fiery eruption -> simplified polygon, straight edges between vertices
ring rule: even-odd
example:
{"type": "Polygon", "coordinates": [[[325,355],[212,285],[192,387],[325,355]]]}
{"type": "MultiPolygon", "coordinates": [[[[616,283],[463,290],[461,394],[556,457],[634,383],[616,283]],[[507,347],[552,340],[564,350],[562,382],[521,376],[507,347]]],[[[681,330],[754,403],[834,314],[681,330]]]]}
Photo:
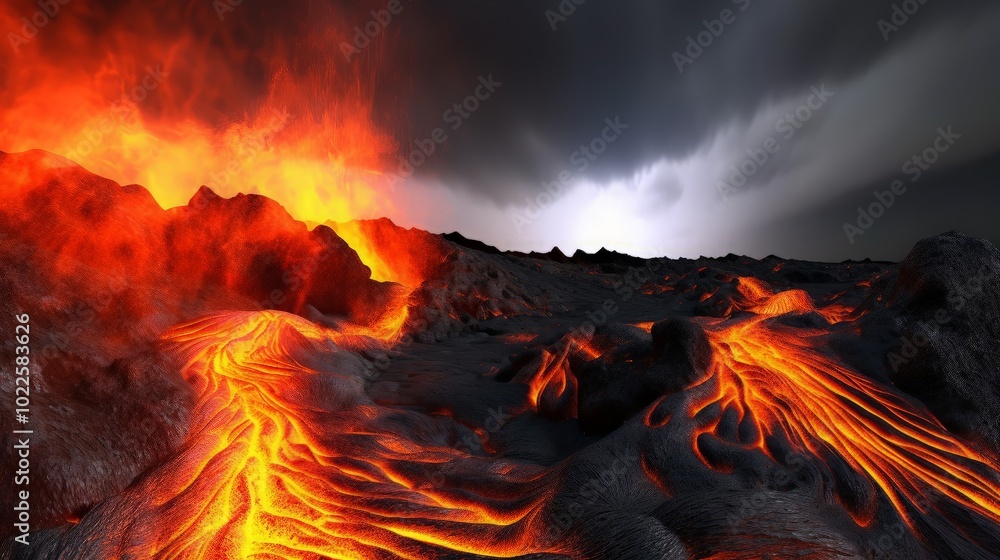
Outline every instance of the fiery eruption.
{"type": "MultiPolygon", "coordinates": [[[[0,136],[4,152],[43,149],[68,157],[92,171],[120,182],[143,184],[163,208],[184,205],[199,185],[206,185],[224,196],[252,192],[278,200],[297,218],[318,223],[384,216],[406,217],[388,195],[396,179],[386,175],[396,167],[398,99],[375,99],[378,86],[390,86],[402,93],[405,82],[389,68],[388,51],[393,40],[389,33],[351,61],[340,54],[341,45],[352,41],[353,26],[367,20],[369,1],[336,13],[318,3],[260,7],[216,2],[231,8],[217,14],[210,3],[184,1],[107,6],[94,2],[70,2],[16,50],[0,71],[0,136]],[[265,23],[276,31],[261,35],[258,28],[265,23]]],[[[33,1],[0,6],[0,29],[21,36],[24,22],[40,9],[33,1]]]]}

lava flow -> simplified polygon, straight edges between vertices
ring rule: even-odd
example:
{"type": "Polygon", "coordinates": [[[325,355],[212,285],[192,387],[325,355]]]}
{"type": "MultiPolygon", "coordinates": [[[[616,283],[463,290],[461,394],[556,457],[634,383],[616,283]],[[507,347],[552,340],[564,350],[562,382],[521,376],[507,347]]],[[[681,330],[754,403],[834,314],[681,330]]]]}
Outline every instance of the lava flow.
{"type": "Polygon", "coordinates": [[[533,549],[535,518],[548,484],[542,470],[468,454],[435,439],[447,426],[432,426],[414,414],[377,407],[363,394],[366,365],[341,347],[358,350],[380,346],[371,338],[340,334],[282,312],[213,315],[173,329],[163,337],[167,346],[187,361],[183,373],[199,394],[187,443],[179,454],[131,491],[136,503],[135,521],[118,536],[126,557],[207,558],[425,558],[451,551],[466,556],[511,557],[533,549]]]}
{"type": "MultiPolygon", "coordinates": [[[[699,292],[659,295],[619,306],[622,323],[572,329],[566,316],[547,316],[533,307],[550,288],[534,266],[516,266],[518,257],[483,255],[433,235],[375,220],[336,225],[348,243],[327,227],[307,228],[261,196],[223,199],[203,190],[189,208],[164,212],[139,190],[97,181],[76,166],[47,166],[50,156],[24,154],[0,156],[0,167],[11,180],[3,222],[16,234],[3,247],[13,255],[37,255],[16,274],[47,273],[48,281],[82,300],[80,285],[103,285],[106,276],[128,278],[125,295],[110,297],[107,311],[93,310],[92,337],[81,347],[105,349],[100,361],[53,360],[41,374],[48,383],[42,414],[72,414],[84,420],[97,403],[117,405],[115,429],[139,455],[132,468],[106,473],[92,466],[114,451],[87,452],[101,438],[77,439],[107,422],[103,411],[81,429],[40,445],[41,473],[60,473],[51,462],[69,456],[80,479],[117,482],[85,496],[64,491],[65,479],[38,478],[39,501],[53,512],[32,533],[35,558],[390,559],[547,558],[746,558],[808,550],[813,558],[859,558],[865,543],[895,527],[901,557],[992,558],[1000,524],[1000,472],[993,460],[954,435],[914,398],[847,365],[830,340],[856,341],[869,316],[843,304],[871,292],[815,299],[802,289],[776,292],[763,280],[744,276],[734,284],[721,273],[707,300],[699,292]],[[441,314],[453,337],[405,344],[399,335],[421,333],[418,319],[439,304],[479,318],[475,327],[441,314]],[[802,478],[767,490],[774,499],[740,517],[740,502],[779,468],[798,464],[802,478]],[[77,254],[110,255],[78,268],[60,251],[76,231],[77,254]],[[281,310],[260,310],[260,299],[282,285],[294,294],[281,310]],[[70,193],[80,207],[39,205],[52,193],[70,193]],[[697,302],[718,318],[686,319],[683,306],[697,302]],[[491,311],[518,297],[527,303],[501,315],[491,311]],[[297,271],[300,287],[280,283],[288,271],[297,271]],[[106,208],[100,220],[86,228],[94,207],[106,208]],[[33,219],[50,224],[45,230],[22,227],[33,219]],[[732,513],[741,522],[720,525],[732,513]],[[102,207],[88,196],[105,196],[102,207]]],[[[583,306],[607,293],[580,265],[558,264],[559,273],[574,275],[583,306]]]]}
{"type": "MultiPolygon", "coordinates": [[[[792,329],[773,319],[781,314],[816,312],[807,293],[795,289],[774,294],[759,280],[740,279],[741,307],[755,313],[748,318],[727,320],[708,332],[714,359],[688,412],[690,418],[708,418],[692,435],[692,446],[709,467],[727,469],[733,466],[716,465],[699,451],[708,443],[704,438],[726,439],[747,449],[758,449],[780,463],[786,458],[774,454],[773,440],[786,438],[797,452],[823,459],[834,453],[885,496],[915,533],[920,531],[915,512],[926,514],[931,506],[949,501],[994,522],[1000,522],[1000,472],[992,461],[953,436],[928,412],[896,392],[862,376],[821,350],[819,339],[825,333],[818,329],[792,329]],[[737,442],[722,434],[721,419],[728,414],[738,418],[737,442]]],[[[841,499],[859,525],[867,527],[875,513],[875,494],[870,490],[858,501],[855,487],[841,499]]],[[[837,307],[818,311],[829,318],[845,317],[849,311],[837,307]]]]}

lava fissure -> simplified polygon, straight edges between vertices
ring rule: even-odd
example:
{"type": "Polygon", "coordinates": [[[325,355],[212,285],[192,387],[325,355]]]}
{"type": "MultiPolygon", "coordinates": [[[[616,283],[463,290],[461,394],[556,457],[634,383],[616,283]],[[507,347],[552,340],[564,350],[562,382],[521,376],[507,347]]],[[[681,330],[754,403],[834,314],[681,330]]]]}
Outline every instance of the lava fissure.
{"type": "MultiPolygon", "coordinates": [[[[947,432],[939,422],[909,401],[848,368],[818,350],[815,339],[822,334],[788,330],[766,320],[769,316],[813,310],[810,302],[804,300],[790,309],[791,298],[767,294],[757,286],[748,299],[759,315],[739,320],[734,325],[722,324],[709,331],[715,357],[708,374],[713,386],[689,411],[692,419],[714,406],[720,411],[734,407],[741,422],[748,417],[758,433],[770,436],[780,430],[799,450],[821,458],[826,448],[841,457],[856,471],[871,478],[914,531],[913,514],[907,504],[927,503],[931,498],[945,498],[994,522],[1000,522],[1000,472],[994,463],[947,432]]],[[[768,452],[761,439],[754,444],[768,452]]]]}

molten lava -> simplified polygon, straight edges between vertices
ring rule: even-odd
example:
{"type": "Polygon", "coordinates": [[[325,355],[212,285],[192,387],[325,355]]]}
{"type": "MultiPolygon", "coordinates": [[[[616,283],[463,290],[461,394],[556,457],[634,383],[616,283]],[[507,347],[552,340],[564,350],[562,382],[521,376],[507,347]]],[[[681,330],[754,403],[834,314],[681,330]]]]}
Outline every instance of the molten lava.
{"type": "MultiPolygon", "coordinates": [[[[740,280],[741,306],[756,315],[720,323],[708,331],[714,357],[707,375],[693,390],[697,396],[688,410],[689,417],[706,419],[692,435],[692,444],[707,466],[726,471],[735,465],[715,465],[698,451],[707,443],[703,438],[715,438],[749,449],[758,449],[780,463],[770,443],[771,438],[787,439],[798,453],[823,458],[835,453],[885,497],[917,533],[916,512],[926,513],[927,505],[947,500],[995,522],[1000,522],[1000,472],[993,462],[952,435],[922,407],[845,366],[822,350],[819,330],[789,328],[771,319],[783,314],[815,311],[808,295],[798,289],[773,294],[763,282],[745,278],[740,280]],[[720,430],[720,417],[734,413],[739,426],[735,441],[720,430]]],[[[857,522],[865,526],[874,514],[873,495],[867,503],[846,503],[857,522]]],[[[837,308],[818,311],[829,317],[845,317],[848,311],[837,308]]]]}
{"type": "Polygon", "coordinates": [[[369,338],[344,335],[285,313],[266,312],[216,315],[174,328],[163,337],[167,346],[186,360],[184,374],[200,393],[188,442],[178,457],[160,469],[136,492],[151,491],[138,507],[136,534],[126,529],[127,556],[178,558],[335,558],[352,559],[433,557],[441,550],[494,557],[508,557],[537,549],[535,519],[551,483],[542,469],[476,456],[424,440],[416,427],[407,428],[408,413],[402,410],[388,413],[370,404],[363,392],[365,365],[339,348],[359,350],[378,344],[369,338]]]}
{"type": "Polygon", "coordinates": [[[548,406],[553,409],[565,408],[565,416],[570,417],[575,417],[577,413],[576,409],[578,394],[577,380],[570,370],[569,361],[570,352],[578,345],[571,337],[562,346],[555,354],[544,350],[539,364],[528,380],[529,386],[528,399],[531,407],[537,411],[548,404],[542,400],[553,403],[548,406]],[[559,403],[564,402],[568,403],[566,407],[560,407],[559,403]]]}

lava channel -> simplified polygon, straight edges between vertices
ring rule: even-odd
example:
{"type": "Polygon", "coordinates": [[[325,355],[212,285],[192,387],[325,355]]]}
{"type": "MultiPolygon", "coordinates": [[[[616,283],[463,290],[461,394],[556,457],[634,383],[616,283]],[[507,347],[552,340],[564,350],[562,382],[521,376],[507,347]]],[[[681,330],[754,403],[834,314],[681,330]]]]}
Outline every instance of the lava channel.
{"type": "Polygon", "coordinates": [[[184,375],[199,393],[188,438],[180,453],[119,496],[92,510],[76,528],[103,538],[89,537],[77,553],[84,557],[335,559],[512,557],[536,551],[540,506],[550,492],[550,477],[540,468],[459,451],[441,439],[442,426],[423,414],[377,406],[363,393],[367,366],[353,352],[381,344],[367,336],[345,335],[282,312],[243,312],[209,316],[172,329],[163,336],[165,346],[185,360],[184,375]],[[110,535],[95,528],[115,526],[110,535]]]}
{"type": "Polygon", "coordinates": [[[799,453],[822,459],[835,455],[873,484],[867,499],[856,496],[856,486],[842,502],[861,527],[869,525],[876,513],[876,496],[882,494],[917,535],[921,533],[921,519],[926,513],[943,513],[949,509],[941,507],[949,501],[994,523],[1000,523],[1000,469],[989,459],[951,434],[921,405],[851,369],[824,351],[821,340],[824,329],[791,328],[773,318],[783,314],[816,312],[834,323],[851,315],[843,308],[814,309],[810,297],[799,289],[774,294],[758,280],[740,279],[740,292],[744,299],[738,307],[753,313],[747,317],[731,319],[708,329],[714,358],[704,379],[689,390],[692,395],[687,418],[698,420],[691,436],[692,447],[706,466],[727,471],[735,466],[714,464],[701,450],[712,441],[761,451],[780,464],[785,457],[776,456],[774,442],[783,441],[799,453]],[[727,415],[739,419],[736,438],[720,426],[727,415]]]}

